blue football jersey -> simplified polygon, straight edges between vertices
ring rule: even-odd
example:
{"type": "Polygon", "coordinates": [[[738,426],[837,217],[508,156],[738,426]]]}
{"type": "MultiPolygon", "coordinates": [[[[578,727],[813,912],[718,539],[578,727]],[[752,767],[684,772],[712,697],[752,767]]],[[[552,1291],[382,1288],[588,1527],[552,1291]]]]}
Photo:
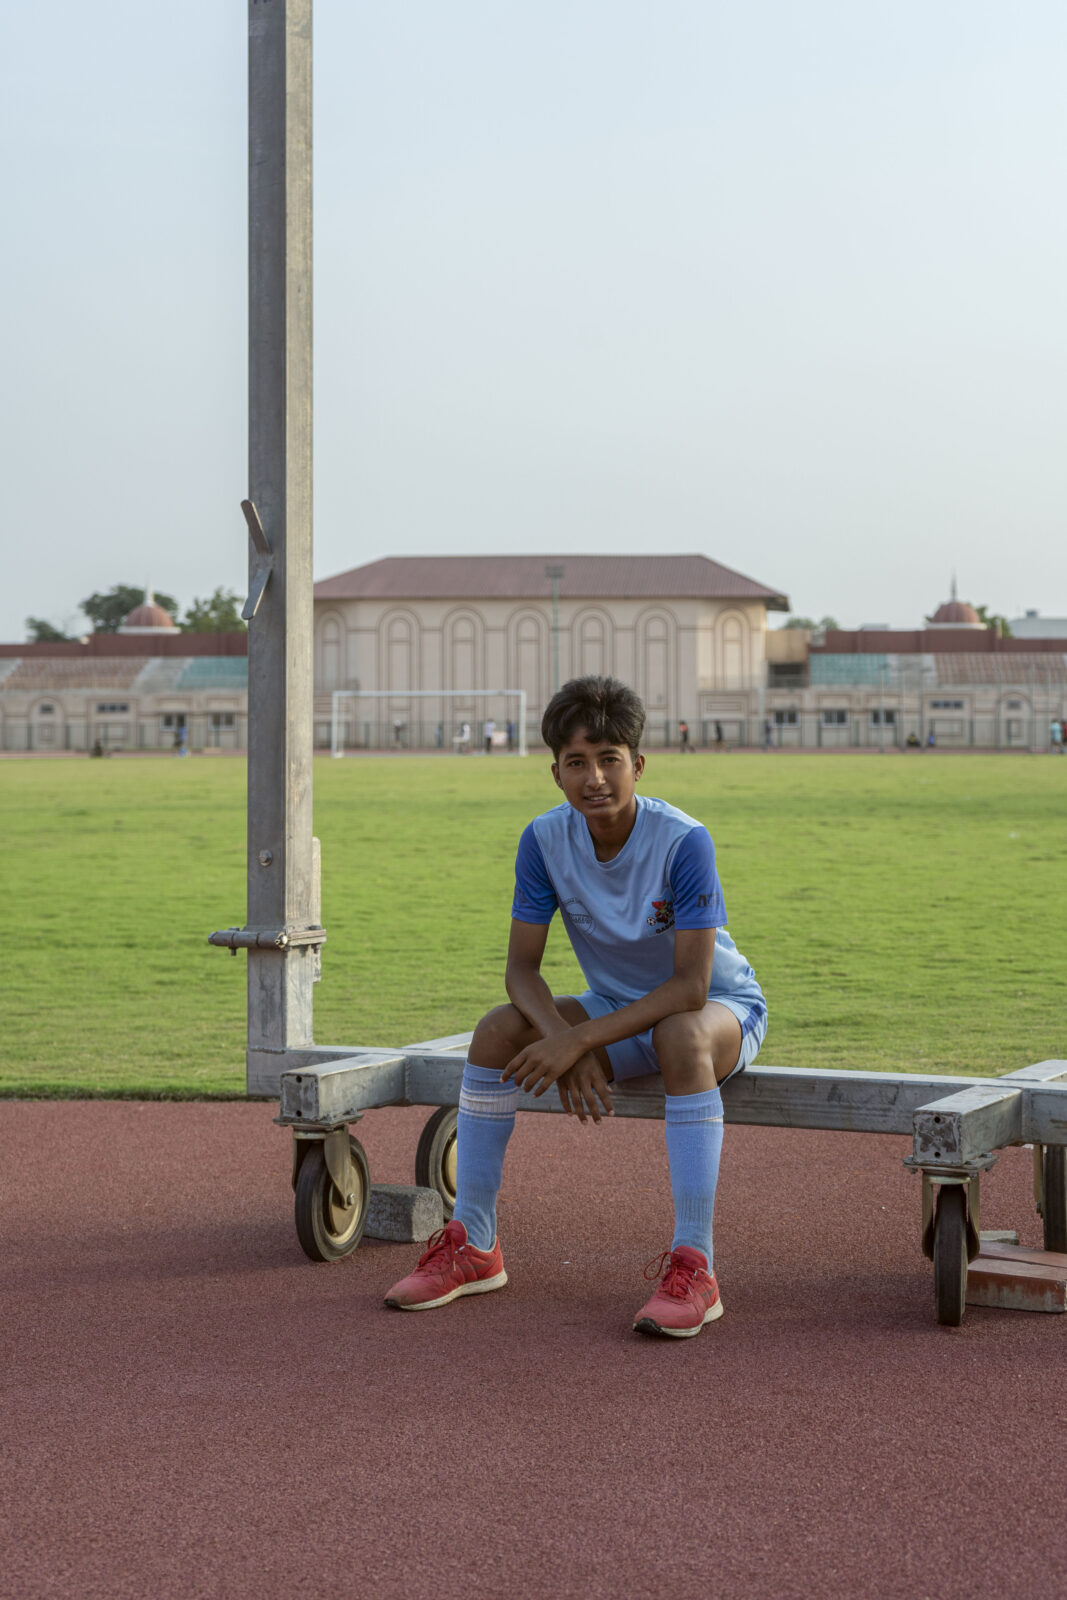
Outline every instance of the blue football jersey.
{"type": "Polygon", "coordinates": [[[547,925],[558,908],[590,991],[624,1001],[638,999],[673,975],[675,929],[715,928],[717,932],[709,998],[765,1009],[763,996],[752,968],[725,931],[726,913],[711,838],[705,826],[663,800],[638,795],[635,826],[621,851],[610,861],[598,861],[586,820],[567,801],[533,820],[522,834],[517,855],[513,918],[530,923],[547,925]]]}

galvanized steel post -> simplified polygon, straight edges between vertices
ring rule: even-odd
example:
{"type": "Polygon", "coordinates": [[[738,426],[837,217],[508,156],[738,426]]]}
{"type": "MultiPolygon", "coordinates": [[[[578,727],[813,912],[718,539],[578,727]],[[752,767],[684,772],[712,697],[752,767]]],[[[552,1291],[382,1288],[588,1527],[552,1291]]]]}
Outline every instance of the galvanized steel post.
{"type": "MultiPolygon", "coordinates": [[[[270,577],[249,628],[248,927],[304,930],[314,923],[314,884],[312,830],[312,0],[249,0],[249,493],[269,548],[270,577]]],[[[314,947],[248,950],[249,1088],[253,1052],[278,1052],[311,1044],[314,947]]]]}

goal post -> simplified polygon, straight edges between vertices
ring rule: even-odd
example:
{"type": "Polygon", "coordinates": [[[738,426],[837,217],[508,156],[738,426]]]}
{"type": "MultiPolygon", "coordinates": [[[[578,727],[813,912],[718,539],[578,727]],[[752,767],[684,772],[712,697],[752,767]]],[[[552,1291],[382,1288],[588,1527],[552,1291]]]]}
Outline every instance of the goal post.
{"type": "MultiPolygon", "coordinates": [[[[345,703],[370,702],[380,707],[383,701],[394,707],[406,706],[409,701],[438,702],[440,708],[447,704],[463,706],[449,721],[438,715],[433,738],[412,737],[407,719],[390,710],[386,711],[386,737],[363,741],[365,748],[406,748],[459,750],[464,742],[469,750],[481,748],[483,735],[480,731],[489,717],[497,723],[496,735],[505,731],[509,721],[515,725],[514,754],[528,755],[526,730],[527,694],[523,689],[445,690],[375,690],[339,689],[332,691],[330,749],[334,758],[345,756],[346,748],[357,746],[358,715],[352,737],[346,738],[345,703]],[[465,724],[468,728],[469,739],[461,742],[460,731],[465,724]],[[496,720],[503,711],[504,727],[496,720]],[[476,721],[472,710],[482,708],[476,721]]],[[[363,720],[365,728],[382,730],[380,714],[363,720]]]]}

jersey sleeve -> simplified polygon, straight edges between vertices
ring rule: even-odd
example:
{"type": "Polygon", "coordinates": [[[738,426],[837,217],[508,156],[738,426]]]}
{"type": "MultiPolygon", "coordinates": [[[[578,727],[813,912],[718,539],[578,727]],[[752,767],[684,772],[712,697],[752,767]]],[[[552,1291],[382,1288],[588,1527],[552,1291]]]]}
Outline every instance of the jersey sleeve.
{"type": "Polygon", "coordinates": [[[518,847],[515,869],[515,887],[512,911],[513,919],[528,923],[545,925],[550,922],[559,902],[549,876],[542,852],[531,823],[523,830],[518,847]]]}
{"type": "Polygon", "coordinates": [[[676,930],[687,930],[726,926],[727,918],[721,887],[716,868],[714,846],[706,827],[696,826],[689,831],[675,851],[668,876],[674,899],[674,923],[676,930]]]}

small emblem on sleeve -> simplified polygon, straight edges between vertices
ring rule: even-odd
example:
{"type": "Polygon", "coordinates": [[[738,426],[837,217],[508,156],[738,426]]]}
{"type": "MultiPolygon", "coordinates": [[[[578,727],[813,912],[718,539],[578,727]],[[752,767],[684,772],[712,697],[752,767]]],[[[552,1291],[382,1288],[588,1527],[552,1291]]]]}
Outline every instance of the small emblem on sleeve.
{"type": "Polygon", "coordinates": [[[651,902],[654,914],[646,918],[647,926],[657,933],[668,931],[674,927],[674,900],[666,900],[656,901],[651,902]]]}

